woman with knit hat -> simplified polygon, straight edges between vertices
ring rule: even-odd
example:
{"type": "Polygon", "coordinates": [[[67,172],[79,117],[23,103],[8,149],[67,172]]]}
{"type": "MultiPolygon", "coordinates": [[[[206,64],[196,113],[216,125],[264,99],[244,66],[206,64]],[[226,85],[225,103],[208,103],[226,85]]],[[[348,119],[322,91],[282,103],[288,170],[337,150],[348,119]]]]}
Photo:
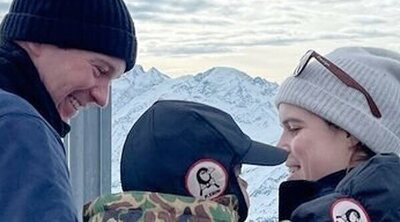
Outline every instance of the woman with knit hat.
{"type": "Polygon", "coordinates": [[[280,220],[302,221],[335,221],[339,222],[362,221],[400,221],[400,138],[400,54],[383,49],[350,47],[337,49],[324,57],[312,50],[308,51],[291,77],[287,78],[283,83],[276,98],[276,102],[283,131],[278,146],[290,152],[286,164],[289,169],[289,179],[280,185],[279,214],[280,220]]]}
{"type": "Polygon", "coordinates": [[[136,55],[136,42],[134,26],[129,12],[123,0],[13,0],[8,13],[4,17],[0,26],[0,176],[0,221],[61,221],[65,222],[78,221],[78,214],[73,200],[65,151],[61,138],[66,136],[70,129],[68,121],[83,108],[91,105],[106,106],[108,101],[110,81],[134,67],[136,55]]]}

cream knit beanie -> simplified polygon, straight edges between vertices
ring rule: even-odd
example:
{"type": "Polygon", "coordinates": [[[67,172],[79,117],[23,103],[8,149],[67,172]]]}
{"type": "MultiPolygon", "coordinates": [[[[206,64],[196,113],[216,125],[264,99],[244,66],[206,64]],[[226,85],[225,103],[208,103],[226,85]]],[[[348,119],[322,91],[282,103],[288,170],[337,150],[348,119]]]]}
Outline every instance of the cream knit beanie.
{"type": "Polygon", "coordinates": [[[359,91],[347,86],[326,68],[314,59],[307,65],[301,74],[296,77],[293,76],[286,79],[281,86],[275,101],[277,108],[282,103],[287,103],[299,106],[335,124],[348,132],[354,136],[376,153],[386,153],[393,152],[399,155],[400,151],[400,54],[387,50],[376,48],[369,48],[350,47],[346,48],[340,48],[326,55],[326,58],[338,66],[364,87],[371,96],[377,105],[383,117],[377,118],[372,114],[366,99],[364,95],[359,91]]]}

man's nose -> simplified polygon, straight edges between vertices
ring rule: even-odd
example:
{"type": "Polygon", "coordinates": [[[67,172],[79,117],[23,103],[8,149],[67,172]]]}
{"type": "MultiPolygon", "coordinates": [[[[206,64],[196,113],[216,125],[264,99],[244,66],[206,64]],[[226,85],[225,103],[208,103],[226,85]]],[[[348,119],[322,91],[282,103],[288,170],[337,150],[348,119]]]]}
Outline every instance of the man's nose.
{"type": "Polygon", "coordinates": [[[105,82],[107,83],[102,83],[100,84],[96,87],[91,90],[91,95],[97,105],[101,107],[105,107],[108,103],[109,94],[110,88],[110,82],[105,82]]]}

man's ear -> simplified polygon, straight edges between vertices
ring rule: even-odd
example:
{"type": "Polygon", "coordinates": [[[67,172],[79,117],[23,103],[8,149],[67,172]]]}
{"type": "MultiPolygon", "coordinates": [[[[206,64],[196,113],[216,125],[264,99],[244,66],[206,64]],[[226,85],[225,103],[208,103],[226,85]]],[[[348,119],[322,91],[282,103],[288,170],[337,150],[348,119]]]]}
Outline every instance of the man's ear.
{"type": "Polygon", "coordinates": [[[42,44],[40,43],[31,42],[23,41],[16,41],[16,43],[22,47],[29,55],[31,57],[36,57],[40,56],[42,49],[42,44]]]}

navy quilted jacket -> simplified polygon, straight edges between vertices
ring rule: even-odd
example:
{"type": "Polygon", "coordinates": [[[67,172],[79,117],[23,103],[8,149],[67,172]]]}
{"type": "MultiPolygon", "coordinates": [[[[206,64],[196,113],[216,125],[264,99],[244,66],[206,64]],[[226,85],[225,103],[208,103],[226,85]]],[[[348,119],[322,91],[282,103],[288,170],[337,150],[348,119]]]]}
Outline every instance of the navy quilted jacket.
{"type": "Polygon", "coordinates": [[[69,172],[67,167],[65,151],[61,138],[69,131],[69,126],[61,121],[54,104],[44,86],[40,80],[36,70],[26,53],[15,44],[1,42],[0,47],[0,221],[66,221],[77,222],[77,213],[72,198],[72,191],[69,179],[69,172]]]}
{"type": "MultiPolygon", "coordinates": [[[[290,199],[302,196],[304,202],[295,207],[291,206],[294,210],[290,213],[290,221],[296,222],[300,221],[337,222],[350,222],[354,221],[365,222],[379,222],[400,221],[400,158],[395,154],[377,154],[369,160],[360,164],[352,170],[340,180],[331,180],[330,188],[326,189],[316,186],[318,189],[314,189],[307,185],[308,189],[297,189],[297,192],[291,192],[290,199]],[[324,193],[314,192],[315,190],[323,190],[324,193]],[[311,195],[303,195],[307,193],[311,195]],[[303,198],[307,196],[311,198],[303,198]]],[[[288,193],[282,193],[280,200],[280,207],[285,208],[285,197],[288,193]]],[[[289,219],[283,215],[280,215],[281,219],[289,219]]],[[[289,213],[283,209],[279,211],[289,213]]],[[[315,184],[311,186],[315,188],[315,184]]]]}

